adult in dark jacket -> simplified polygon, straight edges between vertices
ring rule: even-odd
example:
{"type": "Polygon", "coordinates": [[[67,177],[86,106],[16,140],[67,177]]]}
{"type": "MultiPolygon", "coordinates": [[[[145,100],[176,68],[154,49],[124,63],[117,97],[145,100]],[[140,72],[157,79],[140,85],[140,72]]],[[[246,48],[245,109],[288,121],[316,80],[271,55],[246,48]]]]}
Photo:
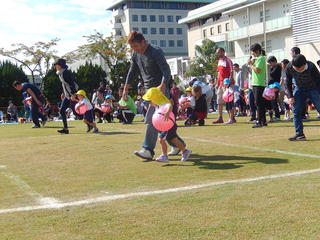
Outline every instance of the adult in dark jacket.
{"type": "Polygon", "coordinates": [[[320,111],[320,97],[319,93],[320,83],[320,74],[316,66],[311,62],[306,60],[304,56],[298,53],[288,65],[286,69],[286,79],[285,84],[286,90],[287,96],[288,94],[289,103],[293,105],[294,120],[294,124],[296,135],[288,139],[291,141],[297,141],[306,140],[303,130],[303,121],[302,123],[304,107],[305,109],[306,99],[309,98],[312,102],[319,113],[320,111]]]}
{"type": "Polygon", "coordinates": [[[61,103],[60,112],[61,118],[62,116],[63,124],[64,126],[62,130],[56,130],[60,133],[64,134],[68,134],[69,132],[67,122],[66,109],[70,107],[76,115],[74,108],[76,103],[75,98],[75,94],[78,89],[78,87],[73,78],[71,71],[68,70],[68,66],[66,64],[66,60],[61,58],[54,63],[55,68],[57,72],[56,72],[62,84],[63,91],[64,97],[61,103]]]}

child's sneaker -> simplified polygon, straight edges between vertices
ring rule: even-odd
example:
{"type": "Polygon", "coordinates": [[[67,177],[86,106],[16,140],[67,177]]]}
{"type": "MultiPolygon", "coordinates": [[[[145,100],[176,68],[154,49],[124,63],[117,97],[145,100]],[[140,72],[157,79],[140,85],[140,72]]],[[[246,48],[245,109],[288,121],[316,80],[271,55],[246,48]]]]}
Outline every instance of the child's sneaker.
{"type": "Polygon", "coordinates": [[[192,151],[187,149],[181,154],[182,156],[181,161],[187,161],[192,152],[192,151]]]}
{"type": "Polygon", "coordinates": [[[230,119],[226,122],[224,123],[227,125],[235,123],[234,122],[234,121],[230,119]]]}
{"type": "Polygon", "coordinates": [[[217,120],[212,122],[214,124],[220,123],[224,123],[222,118],[218,118],[217,120]]]}
{"type": "Polygon", "coordinates": [[[204,119],[200,119],[198,123],[200,127],[201,126],[204,126],[205,124],[205,120],[204,119]]]}
{"type": "Polygon", "coordinates": [[[98,133],[99,132],[98,128],[95,128],[93,131],[93,133],[98,133]]]}
{"type": "Polygon", "coordinates": [[[169,162],[169,160],[167,156],[163,154],[161,154],[157,159],[156,157],[156,161],[161,162],[169,162]]]}

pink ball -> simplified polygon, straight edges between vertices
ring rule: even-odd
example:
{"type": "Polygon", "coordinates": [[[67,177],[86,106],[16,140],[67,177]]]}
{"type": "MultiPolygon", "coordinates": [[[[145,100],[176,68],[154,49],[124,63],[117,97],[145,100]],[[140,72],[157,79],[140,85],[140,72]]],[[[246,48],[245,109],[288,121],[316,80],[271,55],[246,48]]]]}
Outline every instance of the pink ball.
{"type": "Polygon", "coordinates": [[[181,97],[179,100],[179,104],[182,105],[189,100],[188,99],[187,97],[181,97]]]}
{"type": "Polygon", "coordinates": [[[169,115],[169,120],[165,120],[164,114],[166,111],[166,110],[159,108],[160,109],[156,110],[154,114],[153,113],[152,122],[153,126],[159,131],[167,131],[171,129],[174,125],[175,121],[175,117],[173,113],[171,111],[169,115]]]}
{"type": "Polygon", "coordinates": [[[263,93],[263,97],[267,100],[271,101],[272,100],[275,98],[275,92],[271,89],[269,88],[265,88],[264,92],[263,93]]]}
{"type": "Polygon", "coordinates": [[[112,106],[103,104],[102,106],[101,104],[101,109],[103,113],[109,113],[111,111],[111,107],[112,106]]]}
{"type": "Polygon", "coordinates": [[[80,115],[86,114],[84,113],[88,110],[86,105],[85,104],[79,107],[81,108],[77,109],[79,105],[79,104],[78,102],[75,106],[75,111],[80,115]]]}

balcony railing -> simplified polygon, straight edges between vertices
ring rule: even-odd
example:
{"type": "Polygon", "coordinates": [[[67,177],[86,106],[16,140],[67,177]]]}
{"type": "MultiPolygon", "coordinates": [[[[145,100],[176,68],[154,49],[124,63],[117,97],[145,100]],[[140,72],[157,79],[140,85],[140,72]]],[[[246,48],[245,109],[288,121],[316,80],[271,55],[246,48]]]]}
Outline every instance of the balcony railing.
{"type": "Polygon", "coordinates": [[[267,21],[266,22],[266,30],[267,32],[276,31],[280,29],[282,29],[291,27],[292,23],[291,16],[289,16],[291,15],[287,16],[271,20],[267,21]]]}
{"type": "Polygon", "coordinates": [[[228,38],[230,41],[244,38],[248,37],[248,27],[243,27],[241,28],[229,31],[228,36],[228,38]]]}

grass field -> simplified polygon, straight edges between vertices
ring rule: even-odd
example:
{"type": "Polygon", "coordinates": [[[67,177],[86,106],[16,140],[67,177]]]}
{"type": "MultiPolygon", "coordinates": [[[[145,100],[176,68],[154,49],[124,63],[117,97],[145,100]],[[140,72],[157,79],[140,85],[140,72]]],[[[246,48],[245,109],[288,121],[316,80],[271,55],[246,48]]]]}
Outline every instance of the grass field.
{"type": "MultiPolygon", "coordinates": [[[[178,131],[193,153],[189,161],[180,163],[180,156],[171,157],[170,163],[146,162],[133,155],[133,151],[139,149],[143,140],[145,125],[138,120],[131,125],[111,124],[98,124],[101,134],[87,134],[83,123],[79,121],[70,122],[70,135],[59,135],[55,132],[63,123],[50,121],[44,129],[31,129],[31,124],[13,125],[0,125],[0,240],[43,240],[140,239],[144,240],[207,239],[282,239],[320,239],[320,147],[320,121],[305,121],[305,131],[308,141],[302,142],[289,142],[287,138],[294,135],[293,123],[286,121],[272,123],[267,127],[260,129],[252,129],[246,118],[238,118],[237,124],[227,126],[210,124],[214,115],[210,115],[205,127],[181,127],[178,131]],[[313,173],[297,174],[285,177],[287,173],[316,169],[313,173]],[[274,176],[269,179],[258,179],[266,176],[274,176]],[[182,188],[198,185],[192,189],[182,188]]],[[[160,151],[159,144],[156,149],[158,155],[160,151]]]]}

